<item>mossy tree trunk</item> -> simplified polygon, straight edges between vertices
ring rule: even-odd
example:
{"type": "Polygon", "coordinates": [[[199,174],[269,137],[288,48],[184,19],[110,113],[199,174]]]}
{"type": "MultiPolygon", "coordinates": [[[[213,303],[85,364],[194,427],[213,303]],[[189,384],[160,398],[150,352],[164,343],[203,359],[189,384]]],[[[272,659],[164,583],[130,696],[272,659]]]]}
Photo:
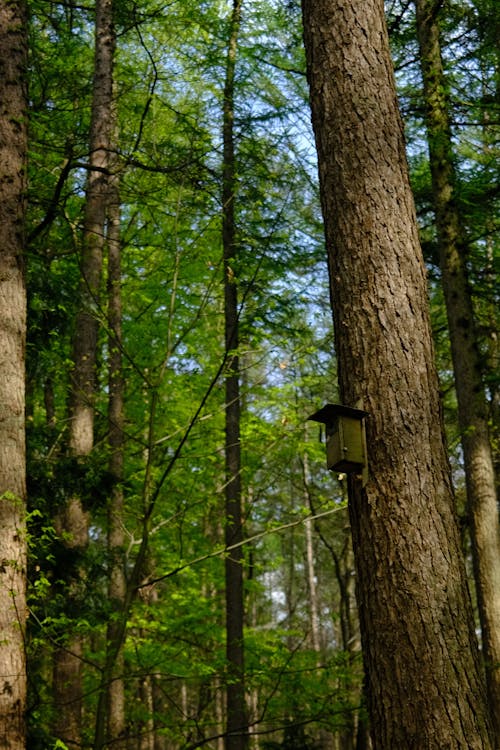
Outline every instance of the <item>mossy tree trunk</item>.
{"type": "Polygon", "coordinates": [[[479,338],[467,274],[467,235],[461,219],[456,187],[457,182],[447,96],[447,83],[442,64],[439,21],[435,0],[416,0],[416,14],[424,95],[434,207],[440,252],[440,264],[451,345],[465,472],[476,587],[479,609],[488,691],[497,742],[500,743],[500,528],[497,504],[494,465],[489,432],[489,410],[482,378],[482,366],[478,343],[479,338]]]}

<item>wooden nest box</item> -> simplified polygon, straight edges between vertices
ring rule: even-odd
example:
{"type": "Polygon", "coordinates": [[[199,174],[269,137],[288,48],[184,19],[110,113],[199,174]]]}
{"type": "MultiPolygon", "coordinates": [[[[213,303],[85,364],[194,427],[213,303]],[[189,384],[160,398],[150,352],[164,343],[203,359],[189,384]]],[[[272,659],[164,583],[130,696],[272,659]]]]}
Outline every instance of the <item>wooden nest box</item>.
{"type": "Polygon", "coordinates": [[[365,474],[367,467],[367,456],[364,420],[369,415],[366,411],[359,409],[337,404],[327,404],[307,419],[325,424],[326,434],[327,468],[332,471],[342,473],[365,474]]]}

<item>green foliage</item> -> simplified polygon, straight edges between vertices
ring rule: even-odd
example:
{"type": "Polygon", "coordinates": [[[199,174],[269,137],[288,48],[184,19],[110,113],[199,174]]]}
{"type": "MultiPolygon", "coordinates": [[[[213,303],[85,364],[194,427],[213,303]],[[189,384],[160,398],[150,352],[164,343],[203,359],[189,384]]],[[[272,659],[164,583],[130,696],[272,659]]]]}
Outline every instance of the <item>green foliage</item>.
{"type": "MultiPolygon", "coordinates": [[[[118,38],[116,76],[121,209],[123,333],[122,351],[125,386],[123,549],[123,567],[130,581],[144,532],[149,538],[148,556],[139,572],[140,584],[128,612],[124,650],[128,726],[134,736],[152,720],[173,747],[188,747],[220,733],[226,679],[223,602],[224,350],[221,250],[222,99],[230,4],[186,0],[168,5],[151,1],[116,3],[118,38]],[[159,689],[152,716],[143,693],[149,683],[159,689]]],[[[337,400],[335,363],[313,139],[310,126],[298,3],[259,2],[245,3],[236,75],[235,147],[238,184],[235,207],[239,256],[233,268],[238,287],[242,405],[241,430],[245,533],[245,567],[247,682],[256,730],[266,733],[261,747],[318,748],[320,730],[335,734],[347,727],[360,702],[361,668],[357,654],[347,653],[342,632],[347,607],[353,620],[352,571],[343,489],[325,469],[324,446],[307,417],[324,402],[337,400]],[[314,549],[322,641],[321,654],[312,648],[304,521],[309,512],[330,513],[314,523],[314,549]]],[[[93,7],[33,1],[30,5],[30,170],[27,275],[28,290],[27,405],[29,580],[30,748],[64,747],[50,735],[51,707],[50,649],[76,631],[85,633],[85,716],[94,715],[106,651],[106,627],[121,615],[106,597],[111,558],[107,551],[108,511],[116,485],[109,469],[107,302],[105,268],[101,296],[92,309],[99,322],[95,449],[85,460],[70,457],[67,444],[72,339],[79,302],[80,262],[88,158],[93,56],[93,7]],[[78,495],[91,519],[89,546],[78,550],[58,531],[57,516],[71,497],[78,495]]],[[[471,240],[468,254],[471,283],[484,337],[481,341],[492,405],[500,386],[492,343],[497,324],[497,145],[494,114],[498,67],[492,43],[495,12],[491,0],[450,5],[445,37],[460,184],[457,195],[471,240]]],[[[437,355],[456,480],[462,479],[449,348],[440,284],[412,10],[408,3],[390,2],[387,9],[414,190],[427,266],[437,355]]]]}

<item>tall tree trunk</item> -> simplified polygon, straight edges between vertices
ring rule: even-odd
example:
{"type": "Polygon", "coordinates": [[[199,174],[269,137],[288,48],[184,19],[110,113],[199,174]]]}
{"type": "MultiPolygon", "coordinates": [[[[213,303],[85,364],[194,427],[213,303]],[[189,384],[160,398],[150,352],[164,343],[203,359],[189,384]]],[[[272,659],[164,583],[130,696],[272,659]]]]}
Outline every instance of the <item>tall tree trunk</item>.
{"type": "MultiPolygon", "coordinates": [[[[487,253],[488,261],[486,270],[490,297],[490,319],[488,335],[488,361],[486,369],[486,376],[489,382],[490,398],[489,397],[493,461],[495,474],[497,498],[500,504],[500,374],[500,296],[495,269],[495,249],[497,245],[494,230],[498,217],[491,211],[487,225],[487,231],[491,232],[491,236],[487,238],[487,253]]],[[[483,151],[487,153],[487,160],[493,164],[498,153],[498,119],[496,114],[500,109],[500,48],[494,41],[490,48],[494,50],[493,79],[495,83],[493,100],[482,111],[482,122],[483,151]]],[[[487,45],[489,40],[498,40],[500,33],[500,14],[495,0],[490,0],[482,7],[483,17],[480,36],[482,45],[487,45]]],[[[486,101],[489,92],[487,84],[483,82],[483,96],[486,101]]],[[[482,73],[484,77],[488,66],[486,61],[482,73]]]]}
{"type": "Polygon", "coordinates": [[[308,605],[310,620],[310,644],[313,650],[318,656],[318,667],[320,666],[321,640],[317,589],[313,540],[313,522],[311,518],[307,517],[304,522],[304,528],[306,548],[306,570],[308,597],[309,599],[308,605]]]}
{"type": "Polygon", "coordinates": [[[168,750],[168,741],[166,736],[160,731],[162,728],[162,723],[160,723],[160,717],[165,714],[167,707],[167,702],[161,682],[161,674],[156,674],[152,676],[153,682],[153,698],[154,720],[155,729],[154,732],[154,750],[168,750]]]}
{"type": "MultiPolygon", "coordinates": [[[[157,688],[157,675],[149,673],[144,673],[140,678],[138,690],[143,716],[139,726],[138,745],[138,750],[157,750],[157,740],[155,712],[155,682],[157,688]]],[[[138,595],[148,609],[153,609],[158,605],[159,595],[156,586],[146,586],[138,590],[138,595]]],[[[149,558],[143,569],[143,572],[155,570],[155,565],[153,560],[149,558]]],[[[146,630],[139,628],[139,637],[146,641],[148,636],[146,630]]],[[[146,575],[144,583],[148,579],[146,575]]],[[[186,711],[183,715],[188,715],[186,711]]]]}
{"type": "Polygon", "coordinates": [[[457,525],[441,415],[428,308],[426,279],[407,167],[402,124],[399,115],[382,0],[303,0],[304,30],[312,112],[318,155],[322,206],[325,223],[341,395],[345,405],[360,405],[370,413],[366,423],[370,473],[366,486],[356,474],[349,477],[349,506],[357,573],[357,592],[374,750],[393,748],[492,748],[490,724],[457,525]]]}
{"type": "MultiPolygon", "coordinates": [[[[93,447],[94,401],[96,386],[95,370],[98,329],[96,310],[100,293],[108,188],[108,177],[111,141],[113,134],[113,60],[115,44],[112,10],[112,0],[96,0],[94,77],[90,141],[90,165],[86,197],[81,265],[81,306],[77,315],[73,345],[73,366],[70,399],[69,452],[75,459],[82,459],[89,455],[93,447]]],[[[78,746],[81,742],[82,688],[82,644],[80,636],[73,636],[65,645],[56,651],[54,661],[55,734],[67,744],[78,746]]],[[[58,528],[68,547],[79,553],[88,543],[88,518],[80,497],[72,496],[58,518],[58,528]]]]}
{"type": "Polygon", "coordinates": [[[110,457],[109,471],[114,483],[108,501],[107,515],[108,589],[108,596],[113,612],[107,627],[106,653],[96,713],[96,724],[94,746],[97,750],[110,743],[117,750],[123,750],[125,746],[126,714],[125,710],[124,661],[122,648],[121,619],[125,607],[127,588],[125,572],[124,545],[125,541],[123,511],[124,507],[123,481],[124,475],[124,382],[122,367],[122,317],[119,177],[114,164],[110,182],[107,225],[108,268],[109,394],[108,412],[110,457]]]}
{"type": "MultiPolygon", "coordinates": [[[[109,469],[113,479],[113,488],[108,503],[108,547],[109,569],[108,594],[114,610],[119,611],[123,610],[126,596],[126,587],[124,549],[125,541],[123,512],[124,508],[123,481],[124,477],[124,381],[122,367],[122,329],[120,207],[118,187],[118,176],[114,175],[113,196],[110,202],[108,224],[108,317],[110,334],[109,351],[109,440],[111,451],[109,469]]],[[[118,750],[125,747],[123,739],[126,725],[123,652],[120,647],[112,668],[107,686],[108,740],[118,750]]],[[[114,644],[116,636],[114,619],[108,625],[107,644],[114,644]]]]}
{"type": "MultiPolygon", "coordinates": [[[[305,553],[305,568],[307,584],[310,637],[310,646],[317,656],[316,666],[319,671],[322,667],[322,637],[320,621],[318,592],[314,543],[314,520],[309,516],[304,519],[305,553]]],[[[309,460],[306,451],[303,455],[302,465],[304,490],[303,497],[306,506],[311,507],[309,486],[310,482],[309,460]]],[[[330,750],[334,747],[332,734],[321,726],[319,732],[319,742],[322,750],[330,750]]]]}
{"type": "Polygon", "coordinates": [[[90,143],[89,173],[86,197],[81,265],[81,306],[77,316],[73,346],[73,369],[70,402],[70,431],[69,444],[72,455],[77,457],[89,455],[93,447],[94,433],[94,402],[96,386],[95,368],[99,325],[97,315],[101,287],[103,255],[109,188],[110,151],[114,130],[113,87],[113,63],[115,44],[115,33],[113,23],[112,0],[96,0],[95,56],[90,143]]]}
{"type": "MultiPolygon", "coordinates": [[[[352,696],[351,701],[359,704],[361,700],[361,692],[359,681],[355,675],[355,663],[360,654],[359,631],[354,602],[354,580],[353,571],[354,565],[350,530],[347,519],[341,537],[340,531],[335,539],[335,546],[322,530],[320,522],[316,521],[315,528],[318,536],[331,555],[339,591],[339,601],[337,607],[339,618],[339,630],[338,641],[342,650],[348,658],[349,668],[341,678],[340,682],[342,692],[352,696]],[[336,548],[340,540],[342,544],[340,553],[336,548]]],[[[363,732],[364,718],[359,713],[357,718],[349,704],[343,720],[343,726],[338,733],[338,750],[353,750],[358,737],[363,732]]],[[[309,488],[307,463],[304,459],[303,466],[303,475],[306,498],[311,512],[315,515],[314,503],[309,488]]],[[[343,488],[342,494],[346,493],[343,488]]]]}
{"type": "Polygon", "coordinates": [[[154,712],[153,689],[153,678],[150,674],[142,676],[139,688],[139,700],[144,712],[145,717],[141,724],[140,732],[137,746],[138,750],[155,750],[154,731],[154,712]]]}
{"type": "Polygon", "coordinates": [[[0,546],[2,561],[0,568],[0,746],[6,750],[23,750],[25,745],[26,671],[25,656],[26,588],[26,535],[25,531],[26,479],[24,422],[25,410],[25,379],[26,297],[23,260],[25,211],[27,136],[27,35],[25,2],[0,1],[0,354],[0,546]]]}
{"type": "MultiPolygon", "coordinates": [[[[238,37],[241,15],[241,0],[233,0],[231,27],[226,66],[223,108],[223,167],[222,190],[222,227],[225,315],[225,347],[227,362],[225,402],[225,421],[226,427],[225,450],[226,475],[225,492],[225,543],[229,547],[242,541],[242,514],[240,428],[240,403],[238,341],[238,315],[237,288],[234,264],[236,259],[235,197],[236,181],[234,142],[234,79],[238,37]]],[[[226,750],[244,750],[248,744],[248,732],[244,682],[244,656],[243,633],[244,612],[243,599],[243,551],[239,546],[226,557],[225,566],[226,598],[226,653],[228,665],[227,704],[227,718],[225,744],[226,750]]]]}
{"type": "Polygon", "coordinates": [[[490,704],[497,741],[500,745],[500,526],[498,516],[494,468],[488,425],[489,410],[482,378],[482,367],[476,323],[467,275],[467,239],[456,194],[456,180],[445,76],[442,65],[439,22],[435,0],[416,0],[417,31],[420,48],[420,61],[424,86],[424,95],[434,206],[440,251],[440,263],[451,345],[464,461],[476,585],[482,634],[482,642],[490,704]]]}

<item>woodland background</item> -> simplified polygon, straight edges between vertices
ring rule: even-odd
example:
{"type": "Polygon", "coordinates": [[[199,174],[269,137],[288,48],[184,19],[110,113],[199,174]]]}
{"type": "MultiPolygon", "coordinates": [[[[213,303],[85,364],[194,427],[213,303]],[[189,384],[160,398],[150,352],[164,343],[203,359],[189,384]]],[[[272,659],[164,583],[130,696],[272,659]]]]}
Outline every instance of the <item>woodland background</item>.
{"type": "MultiPolygon", "coordinates": [[[[338,401],[328,281],[298,3],[269,0],[244,1],[235,37],[234,7],[226,1],[114,2],[114,43],[108,162],[95,164],[96,90],[94,47],[96,17],[94,4],[32,0],[29,4],[29,121],[27,421],[29,568],[29,616],[27,636],[29,748],[111,747],[147,750],[224,746],[226,689],[240,680],[230,668],[226,653],[227,467],[226,383],[238,356],[241,510],[244,621],[244,679],[252,750],[323,747],[347,750],[363,746],[362,668],[354,591],[355,582],[344,483],[328,472],[317,426],[306,418],[326,401],[338,401]],[[95,281],[89,281],[89,218],[89,174],[113,176],[101,232],[103,260],[95,281]],[[77,356],[83,315],[95,322],[96,382],[85,370],[86,355],[77,356]],[[93,426],[85,449],[71,431],[81,393],[92,404],[93,426]],[[237,347],[227,337],[227,271],[237,292],[237,347]],[[228,186],[234,211],[232,253],[225,249],[228,186]],[[228,176],[228,122],[233,145],[232,173],[228,176]]],[[[439,20],[460,210],[467,232],[467,263],[497,468],[500,383],[498,372],[498,138],[500,6],[492,0],[461,0],[442,4],[439,20]]],[[[439,265],[414,3],[393,1],[385,3],[413,186],[426,262],[438,369],[465,554],[471,562],[463,464],[448,333],[439,265]]]]}

